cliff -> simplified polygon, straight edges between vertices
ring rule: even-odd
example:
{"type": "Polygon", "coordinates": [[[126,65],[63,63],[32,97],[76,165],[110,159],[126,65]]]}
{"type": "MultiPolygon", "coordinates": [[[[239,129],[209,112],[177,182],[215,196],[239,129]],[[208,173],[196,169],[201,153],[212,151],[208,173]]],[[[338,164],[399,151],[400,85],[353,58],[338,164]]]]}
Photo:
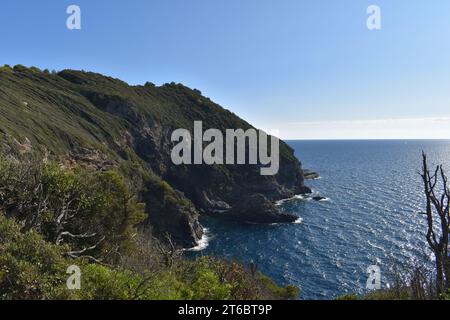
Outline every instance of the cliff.
{"type": "Polygon", "coordinates": [[[192,130],[194,121],[202,120],[204,128],[231,129],[248,129],[253,127],[234,114],[205,97],[200,92],[175,83],[158,86],[148,83],[142,86],[131,86],[120,80],[89,72],[66,70],[55,73],[17,66],[13,68],[6,67],[0,68],[0,147],[2,153],[15,157],[31,154],[56,160],[66,167],[85,166],[100,170],[116,168],[124,174],[146,204],[149,217],[146,225],[151,227],[161,236],[168,234],[181,246],[188,247],[194,246],[203,233],[198,217],[203,214],[248,222],[293,222],[296,216],[278,213],[272,202],[301,193],[308,193],[309,189],[304,186],[304,175],[300,162],[294,157],[292,149],[284,143],[280,143],[280,170],[276,176],[261,176],[257,165],[173,165],[170,156],[173,145],[171,138],[172,131],[181,127],[192,130]],[[244,207],[247,199],[259,204],[260,210],[244,207]]]}

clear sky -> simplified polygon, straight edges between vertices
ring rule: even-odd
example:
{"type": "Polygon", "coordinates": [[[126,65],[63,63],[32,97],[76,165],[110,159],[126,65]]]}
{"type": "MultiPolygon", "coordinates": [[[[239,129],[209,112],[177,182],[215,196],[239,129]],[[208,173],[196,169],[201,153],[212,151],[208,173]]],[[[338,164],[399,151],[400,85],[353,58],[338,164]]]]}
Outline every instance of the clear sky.
{"type": "Polygon", "coordinates": [[[20,64],[58,70],[68,68],[94,71],[120,78],[132,84],[178,82],[200,89],[203,93],[255,125],[267,129],[279,129],[282,138],[333,139],[344,138],[450,138],[450,0],[338,0],[128,0],[56,0],[50,1],[17,0],[0,3],[0,64],[20,64]],[[80,5],[82,14],[82,29],[69,31],[66,27],[66,8],[71,4],[80,5]],[[382,30],[368,31],[366,8],[373,3],[381,8],[382,30]]]}

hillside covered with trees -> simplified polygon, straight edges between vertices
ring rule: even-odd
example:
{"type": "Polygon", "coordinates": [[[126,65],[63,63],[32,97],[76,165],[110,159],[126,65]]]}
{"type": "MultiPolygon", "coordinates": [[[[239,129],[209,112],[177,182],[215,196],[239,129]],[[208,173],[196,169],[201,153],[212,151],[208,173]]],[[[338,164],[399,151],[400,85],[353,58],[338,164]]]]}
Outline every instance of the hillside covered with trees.
{"type": "MultiPolygon", "coordinates": [[[[292,286],[280,287],[258,271],[257,266],[207,257],[192,260],[183,257],[183,249],[195,246],[204,233],[198,217],[203,214],[211,215],[218,210],[227,211],[247,197],[256,196],[268,203],[310,190],[303,185],[303,170],[287,144],[281,143],[281,168],[277,176],[260,176],[257,165],[231,166],[174,166],[170,160],[170,134],[176,128],[192,129],[193,121],[202,120],[206,126],[214,128],[252,128],[247,123],[194,90],[178,84],[130,86],[119,80],[88,72],[66,70],[58,73],[20,66],[4,66],[0,70],[0,297],[4,299],[287,299],[299,297],[299,290],[292,286]],[[83,290],[67,290],[68,268],[74,265],[81,269],[83,290]]],[[[260,212],[274,221],[286,217],[269,205],[270,212],[260,212]]],[[[234,211],[233,219],[240,220],[234,211]]]]}

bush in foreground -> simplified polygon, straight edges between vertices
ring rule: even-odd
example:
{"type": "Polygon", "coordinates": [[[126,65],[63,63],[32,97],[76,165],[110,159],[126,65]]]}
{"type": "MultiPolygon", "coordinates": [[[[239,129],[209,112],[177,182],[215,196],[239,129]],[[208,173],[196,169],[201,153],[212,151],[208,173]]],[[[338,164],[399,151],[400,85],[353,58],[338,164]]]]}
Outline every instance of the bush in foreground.
{"type": "Polygon", "coordinates": [[[292,286],[280,287],[269,278],[254,270],[250,271],[241,264],[207,257],[191,260],[182,258],[179,251],[175,252],[151,236],[149,229],[138,231],[137,227],[145,217],[143,206],[129,190],[124,179],[116,172],[90,172],[79,169],[70,170],[54,165],[30,161],[24,162],[2,159],[0,163],[0,299],[29,300],[54,299],[171,300],[202,300],[215,299],[224,300],[291,299],[299,297],[299,290],[292,286]],[[81,290],[71,290],[67,289],[68,268],[73,265],[78,266],[81,272],[81,290]]]}

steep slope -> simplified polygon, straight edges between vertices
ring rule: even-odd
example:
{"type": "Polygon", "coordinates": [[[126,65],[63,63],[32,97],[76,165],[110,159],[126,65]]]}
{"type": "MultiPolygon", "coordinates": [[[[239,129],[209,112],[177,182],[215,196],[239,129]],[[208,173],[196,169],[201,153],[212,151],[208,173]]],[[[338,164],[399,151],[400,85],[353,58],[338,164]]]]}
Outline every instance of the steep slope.
{"type": "Polygon", "coordinates": [[[280,143],[280,170],[276,176],[261,176],[257,165],[195,166],[177,166],[172,163],[170,156],[173,145],[170,138],[174,129],[181,128],[192,130],[194,121],[202,120],[204,128],[231,129],[247,129],[253,126],[201,95],[200,91],[190,89],[180,84],[168,84],[158,87],[150,83],[143,86],[130,86],[122,81],[93,73],[69,70],[51,74],[37,69],[17,66],[13,69],[6,67],[0,68],[0,146],[3,153],[19,156],[23,154],[32,153],[56,159],[67,166],[84,165],[98,169],[119,168],[132,182],[143,181],[136,187],[147,204],[149,215],[149,222],[160,235],[170,234],[177,243],[183,246],[193,246],[202,234],[202,228],[198,222],[198,214],[210,214],[251,222],[289,222],[295,220],[295,216],[278,213],[271,202],[309,191],[304,185],[303,171],[291,148],[284,143],[280,143]],[[257,195],[262,209],[256,212],[235,212],[245,210],[240,203],[257,195]]]}

